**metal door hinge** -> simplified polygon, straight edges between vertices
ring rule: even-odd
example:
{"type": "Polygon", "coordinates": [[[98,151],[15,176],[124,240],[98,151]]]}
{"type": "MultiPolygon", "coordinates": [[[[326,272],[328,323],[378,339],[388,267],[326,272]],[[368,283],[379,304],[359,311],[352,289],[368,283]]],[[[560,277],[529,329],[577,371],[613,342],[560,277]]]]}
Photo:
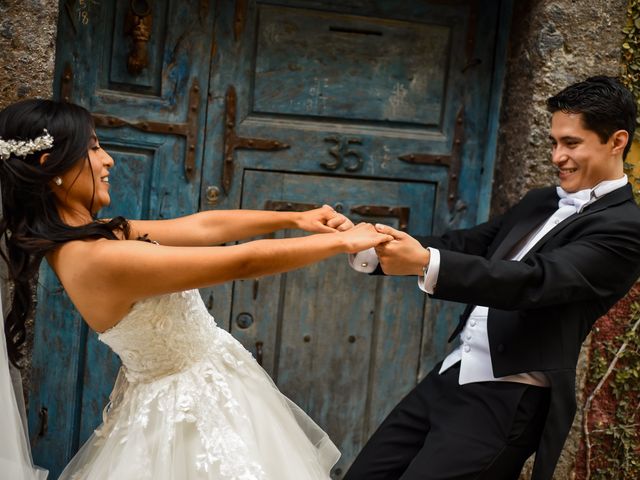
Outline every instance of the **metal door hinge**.
{"type": "Polygon", "coordinates": [[[71,98],[73,83],[73,71],[70,63],[67,62],[65,65],[60,83],[60,100],[66,102],[70,102],[71,98]]]}
{"type": "Polygon", "coordinates": [[[288,144],[276,140],[256,138],[241,137],[236,134],[237,96],[234,86],[229,86],[226,93],[225,100],[224,149],[224,153],[222,179],[222,186],[225,193],[229,192],[232,182],[236,149],[244,149],[268,151],[275,151],[289,148],[288,144]]]}
{"type": "Polygon", "coordinates": [[[184,170],[185,178],[189,181],[193,179],[195,172],[196,147],[198,130],[198,120],[200,101],[200,88],[197,80],[194,78],[189,95],[189,103],[186,122],[182,123],[167,123],[141,120],[139,121],[130,121],[118,117],[100,114],[92,114],[96,126],[111,128],[127,126],[150,133],[154,133],[178,135],[185,137],[185,153],[184,170]]]}
{"type": "Polygon", "coordinates": [[[264,210],[281,211],[288,211],[303,212],[321,207],[321,204],[303,203],[283,201],[269,200],[264,203],[264,210]]]}
{"type": "MultiPolygon", "coordinates": [[[[189,92],[189,106],[187,110],[187,121],[183,123],[152,122],[145,120],[132,121],[110,115],[105,115],[101,113],[91,113],[96,127],[110,128],[125,127],[130,127],[150,133],[161,133],[169,135],[179,135],[185,137],[184,175],[188,182],[195,176],[196,158],[196,142],[198,135],[198,116],[200,112],[200,85],[195,77],[191,83],[191,88],[189,92]]],[[[71,101],[71,93],[73,89],[73,71],[67,62],[64,69],[60,83],[60,98],[66,102],[71,101]]]]}
{"type": "Polygon", "coordinates": [[[461,151],[464,134],[464,107],[461,106],[456,117],[452,147],[451,153],[447,155],[443,155],[416,153],[411,153],[399,156],[400,160],[411,164],[444,166],[448,168],[448,186],[447,199],[449,210],[452,210],[456,202],[458,194],[458,185],[461,166],[461,151]]]}
{"type": "MultiPolygon", "coordinates": [[[[185,155],[184,170],[187,181],[193,179],[195,172],[195,163],[196,143],[198,131],[198,120],[200,105],[200,87],[197,79],[193,79],[190,91],[186,123],[167,123],[141,120],[137,121],[130,121],[119,117],[95,113],[91,113],[96,127],[113,128],[127,126],[150,133],[155,133],[185,136],[185,155]]],[[[60,84],[60,98],[67,102],[71,100],[73,85],[73,71],[71,66],[68,62],[65,66],[60,84]]]]}
{"type": "Polygon", "coordinates": [[[410,208],[405,206],[395,206],[373,205],[361,205],[359,206],[355,206],[350,209],[351,212],[365,217],[392,217],[398,219],[398,229],[403,231],[407,230],[409,222],[410,208]]]}

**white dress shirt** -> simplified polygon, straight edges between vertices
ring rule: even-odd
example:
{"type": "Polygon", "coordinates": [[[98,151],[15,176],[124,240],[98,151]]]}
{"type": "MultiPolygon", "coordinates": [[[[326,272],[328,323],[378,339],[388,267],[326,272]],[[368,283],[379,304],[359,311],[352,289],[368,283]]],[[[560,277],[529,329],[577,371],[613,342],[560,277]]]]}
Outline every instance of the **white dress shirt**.
{"type": "MultiPolygon", "coordinates": [[[[486,381],[509,381],[540,386],[549,386],[548,380],[542,372],[525,372],[504,377],[493,377],[487,326],[488,307],[484,306],[476,306],[472,311],[460,335],[460,344],[444,360],[439,373],[442,373],[460,360],[459,384],[486,381]]],[[[628,183],[626,174],[621,179],[601,182],[592,189],[587,189],[569,194],[557,186],[560,199],[558,209],[544,222],[519,244],[509,260],[520,261],[532,247],[552,229],[571,215],[582,212],[584,208],[612,191],[622,187],[628,183]]],[[[430,260],[424,276],[418,277],[418,287],[429,294],[433,293],[436,285],[440,267],[440,255],[438,249],[430,248],[430,260]]],[[[379,262],[374,248],[350,256],[349,261],[353,269],[370,274],[375,270],[379,262]]]]}

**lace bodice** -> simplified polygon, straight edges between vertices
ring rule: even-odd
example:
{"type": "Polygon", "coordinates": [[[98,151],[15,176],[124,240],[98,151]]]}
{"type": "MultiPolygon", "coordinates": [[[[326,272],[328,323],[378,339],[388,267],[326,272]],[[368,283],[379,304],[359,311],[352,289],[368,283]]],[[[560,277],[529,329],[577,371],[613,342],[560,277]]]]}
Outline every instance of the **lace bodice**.
{"type": "Polygon", "coordinates": [[[96,478],[110,478],[144,480],[173,480],[179,478],[218,480],[328,480],[330,469],[340,454],[323,431],[297,407],[282,395],[246,349],[225,330],[218,327],[206,308],[197,289],[152,297],[136,303],[128,314],[116,325],[98,337],[121,357],[122,365],[103,415],[103,422],[62,474],[63,480],[90,480],[96,478]]]}
{"type": "Polygon", "coordinates": [[[99,339],[110,347],[121,359],[127,380],[135,382],[148,382],[158,378],[182,371],[197,362],[213,355],[234,366],[238,366],[238,346],[225,331],[218,328],[203,302],[197,289],[153,297],[137,302],[126,316],[115,326],[99,335],[99,339]]]}

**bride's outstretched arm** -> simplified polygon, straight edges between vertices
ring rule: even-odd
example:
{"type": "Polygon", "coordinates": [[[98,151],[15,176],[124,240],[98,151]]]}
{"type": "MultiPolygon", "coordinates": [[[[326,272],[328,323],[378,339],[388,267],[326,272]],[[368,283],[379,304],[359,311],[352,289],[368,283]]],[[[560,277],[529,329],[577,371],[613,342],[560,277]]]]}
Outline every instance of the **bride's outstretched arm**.
{"type": "Polygon", "coordinates": [[[316,262],[340,253],[352,253],[392,240],[392,236],[377,232],[371,224],[361,224],[347,231],[293,238],[261,240],[231,246],[213,247],[175,247],[135,241],[114,241],[106,240],[69,242],[50,255],[48,259],[72,301],[90,326],[97,331],[103,331],[117,323],[136,301],[160,294],[208,286],[238,279],[252,278],[292,270],[316,262]]]}
{"type": "Polygon", "coordinates": [[[218,210],[206,211],[173,219],[161,220],[130,220],[131,231],[129,239],[135,239],[144,235],[164,245],[179,246],[202,246],[219,245],[227,242],[245,239],[284,229],[300,229],[316,233],[329,233],[349,228],[354,225],[343,215],[336,212],[330,207],[326,205],[320,208],[304,212],[285,212],[250,210],[218,210]]]}

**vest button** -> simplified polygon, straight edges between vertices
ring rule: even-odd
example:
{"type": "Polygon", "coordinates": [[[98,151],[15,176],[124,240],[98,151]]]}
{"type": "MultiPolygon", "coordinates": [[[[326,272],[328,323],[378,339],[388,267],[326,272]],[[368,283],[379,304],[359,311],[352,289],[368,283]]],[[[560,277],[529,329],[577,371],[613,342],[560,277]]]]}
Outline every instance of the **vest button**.
{"type": "Polygon", "coordinates": [[[504,344],[500,344],[497,346],[497,350],[499,353],[503,353],[506,349],[505,345],[504,344]]]}

